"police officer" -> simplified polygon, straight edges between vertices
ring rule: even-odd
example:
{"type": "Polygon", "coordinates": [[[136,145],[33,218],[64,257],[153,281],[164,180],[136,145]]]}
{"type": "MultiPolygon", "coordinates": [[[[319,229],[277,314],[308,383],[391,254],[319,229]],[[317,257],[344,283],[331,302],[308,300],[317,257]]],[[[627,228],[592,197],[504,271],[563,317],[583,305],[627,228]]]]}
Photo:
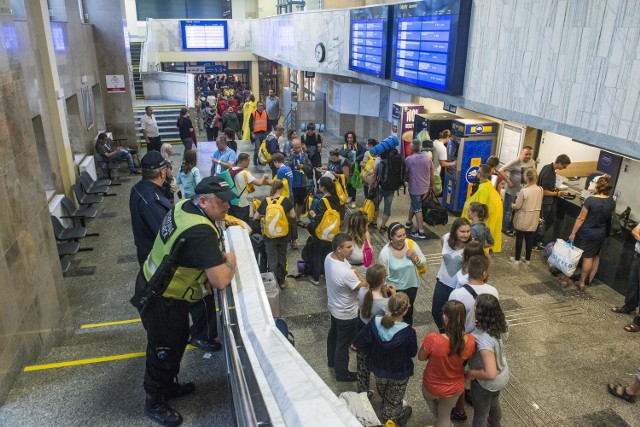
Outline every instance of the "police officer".
{"type": "Polygon", "coordinates": [[[177,269],[166,290],[161,296],[151,298],[141,313],[142,323],[146,330],[148,339],[144,388],[146,393],[145,415],[164,425],[177,427],[182,421],[182,416],[167,403],[168,399],[180,397],[190,394],[196,389],[194,383],[177,383],[180,364],[189,337],[189,305],[214,289],[223,289],[229,284],[236,267],[236,258],[234,253],[224,253],[221,233],[214,221],[223,220],[232,200],[237,197],[224,179],[217,177],[206,177],[196,186],[194,198],[180,201],[164,218],[152,249],[142,268],[143,284],[149,281],[165,256],[169,254],[175,242],[183,237],[185,242],[177,257],[177,269]]]}
{"type": "MultiPolygon", "coordinates": [[[[137,250],[138,263],[142,266],[150,252],[164,217],[173,207],[166,194],[163,184],[172,178],[172,171],[170,162],[162,157],[159,151],[150,151],[141,159],[142,173],[142,180],[132,187],[129,203],[134,239],[137,250]]],[[[221,343],[216,340],[218,333],[214,299],[211,294],[188,307],[193,321],[191,329],[191,344],[206,351],[218,351],[221,347],[221,343]]]]}

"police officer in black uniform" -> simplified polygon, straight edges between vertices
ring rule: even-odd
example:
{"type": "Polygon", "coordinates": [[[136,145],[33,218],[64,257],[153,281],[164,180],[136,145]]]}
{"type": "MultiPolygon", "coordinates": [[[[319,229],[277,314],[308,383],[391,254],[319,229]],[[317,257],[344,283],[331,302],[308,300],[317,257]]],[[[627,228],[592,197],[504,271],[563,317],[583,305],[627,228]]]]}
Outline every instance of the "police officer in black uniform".
{"type": "Polygon", "coordinates": [[[148,339],[144,388],[146,393],[145,415],[164,425],[177,427],[182,421],[182,416],[167,403],[168,399],[182,397],[195,391],[194,383],[179,383],[177,379],[181,360],[189,337],[189,305],[215,289],[223,289],[231,282],[236,266],[236,254],[223,252],[222,235],[214,221],[224,220],[230,201],[237,197],[224,179],[217,177],[206,177],[197,185],[192,199],[180,201],[164,218],[150,254],[144,264],[138,283],[146,287],[165,257],[169,255],[176,242],[185,239],[176,261],[177,269],[163,295],[151,298],[141,313],[142,323],[146,330],[148,339]]]}
{"type": "MultiPolygon", "coordinates": [[[[134,239],[137,250],[138,263],[142,266],[150,252],[164,217],[173,207],[166,194],[163,184],[172,178],[172,172],[170,162],[162,157],[158,151],[150,151],[141,159],[142,179],[132,187],[129,203],[134,239]]],[[[191,344],[206,351],[216,351],[221,349],[221,343],[216,340],[218,333],[214,299],[212,295],[208,295],[200,300],[190,305],[189,310],[191,314],[193,323],[191,327],[191,344]]]]}

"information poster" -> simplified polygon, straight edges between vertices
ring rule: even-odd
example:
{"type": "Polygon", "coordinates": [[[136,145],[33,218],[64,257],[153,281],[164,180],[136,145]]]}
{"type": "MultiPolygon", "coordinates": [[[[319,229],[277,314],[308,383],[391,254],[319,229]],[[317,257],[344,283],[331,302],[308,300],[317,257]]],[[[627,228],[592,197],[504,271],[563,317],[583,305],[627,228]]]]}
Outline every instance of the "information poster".
{"type": "Polygon", "coordinates": [[[519,156],[523,144],[525,129],[526,128],[509,123],[504,123],[500,143],[500,149],[499,154],[500,164],[504,165],[505,164],[519,156]]]}
{"type": "Polygon", "coordinates": [[[386,5],[366,8],[351,10],[350,15],[351,19],[350,44],[350,55],[349,68],[352,70],[374,75],[379,77],[386,78],[386,73],[385,66],[386,62],[387,40],[388,36],[387,29],[389,9],[386,5]]]}
{"type": "Polygon", "coordinates": [[[393,62],[393,79],[452,94],[461,94],[463,88],[471,4],[471,0],[450,0],[437,2],[424,1],[394,5],[394,23],[393,38],[395,48],[393,62]]]}
{"type": "Polygon", "coordinates": [[[106,75],[106,83],[107,93],[125,93],[126,91],[125,80],[124,75],[106,75]]]}

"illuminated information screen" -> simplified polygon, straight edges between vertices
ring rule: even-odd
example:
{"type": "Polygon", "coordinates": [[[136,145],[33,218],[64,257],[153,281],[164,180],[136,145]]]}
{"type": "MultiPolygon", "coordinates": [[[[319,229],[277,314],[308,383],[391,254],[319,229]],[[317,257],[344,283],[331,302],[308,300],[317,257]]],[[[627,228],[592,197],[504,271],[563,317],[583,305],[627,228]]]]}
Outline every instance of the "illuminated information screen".
{"type": "Polygon", "coordinates": [[[376,6],[367,8],[351,10],[350,52],[349,67],[352,70],[374,75],[382,78],[386,78],[386,58],[388,31],[387,32],[389,8],[385,6],[376,6]]]}
{"type": "Polygon", "coordinates": [[[394,28],[393,32],[395,48],[393,62],[393,80],[453,94],[461,94],[464,80],[471,0],[453,0],[451,1],[406,3],[394,6],[394,28]]]}
{"type": "Polygon", "coordinates": [[[187,20],[181,22],[183,45],[183,49],[197,49],[224,50],[228,49],[227,21],[209,21],[187,20]]]}

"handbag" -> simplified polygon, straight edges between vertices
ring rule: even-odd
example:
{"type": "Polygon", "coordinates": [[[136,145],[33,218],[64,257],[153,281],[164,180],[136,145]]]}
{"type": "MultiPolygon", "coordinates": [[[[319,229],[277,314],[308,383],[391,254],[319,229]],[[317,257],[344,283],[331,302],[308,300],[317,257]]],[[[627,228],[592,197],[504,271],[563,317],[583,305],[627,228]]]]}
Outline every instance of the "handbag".
{"type": "Polygon", "coordinates": [[[368,240],[365,240],[363,248],[363,266],[368,267],[372,264],[373,260],[373,252],[368,240]]]}
{"type": "Polygon", "coordinates": [[[572,242],[567,242],[562,239],[557,239],[552,252],[548,260],[549,264],[559,269],[565,276],[571,276],[574,274],[583,252],[584,251],[574,246],[572,242]]]}

